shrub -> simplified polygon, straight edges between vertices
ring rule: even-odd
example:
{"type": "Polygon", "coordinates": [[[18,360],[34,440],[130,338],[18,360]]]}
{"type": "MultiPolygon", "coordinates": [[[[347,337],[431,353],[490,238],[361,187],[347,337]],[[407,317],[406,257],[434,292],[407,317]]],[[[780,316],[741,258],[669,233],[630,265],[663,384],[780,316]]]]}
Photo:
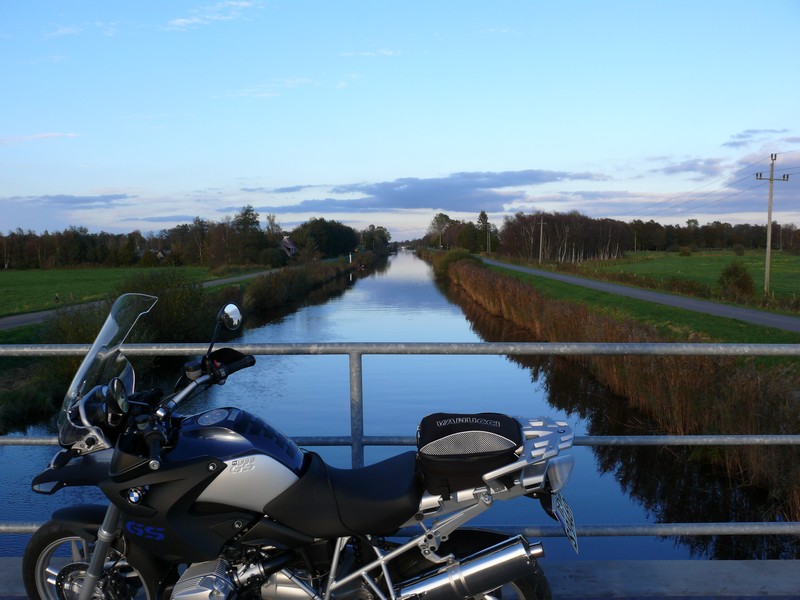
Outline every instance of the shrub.
{"type": "Polygon", "coordinates": [[[262,314],[271,312],[288,304],[304,299],[310,291],[328,282],[333,280],[350,270],[358,269],[360,265],[368,263],[371,259],[369,253],[359,255],[359,261],[347,266],[343,261],[333,262],[314,262],[272,271],[259,276],[247,286],[243,302],[247,310],[262,314]]]}
{"type": "Polygon", "coordinates": [[[158,269],[150,271],[145,271],[130,278],[117,287],[113,298],[128,292],[142,293],[159,297],[158,302],[147,317],[135,331],[148,341],[169,342],[197,342],[210,339],[214,329],[214,320],[218,307],[212,303],[199,282],[193,281],[182,271],[177,269],[158,269]]]}
{"type": "Polygon", "coordinates": [[[718,283],[720,290],[720,294],[724,299],[731,300],[735,302],[744,302],[750,300],[755,294],[755,285],[752,277],[743,261],[739,260],[734,260],[723,270],[719,278],[718,283]]]}
{"type": "Polygon", "coordinates": [[[679,250],[680,257],[681,256],[691,256],[692,252],[691,248],[687,246],[681,246],[679,250]]]}
{"type": "MultiPolygon", "coordinates": [[[[150,313],[136,327],[127,343],[148,342],[195,342],[209,340],[213,331],[217,300],[210,301],[201,286],[176,269],[145,270],[122,283],[106,300],[82,305],[62,308],[44,326],[42,339],[58,344],[89,344],[96,337],[114,300],[123,293],[134,292],[155,295],[160,299],[150,313]]],[[[0,415],[0,433],[48,418],[60,404],[67,387],[83,357],[41,358],[31,367],[23,384],[1,396],[0,415]]],[[[154,361],[142,356],[132,358],[139,377],[149,374],[154,361]]]]}
{"type": "Polygon", "coordinates": [[[738,256],[744,256],[745,254],[745,249],[743,245],[739,243],[733,245],[732,249],[735,255],[738,256]]]}
{"type": "Polygon", "coordinates": [[[260,261],[263,265],[274,268],[278,267],[282,267],[288,264],[288,257],[282,250],[275,248],[269,248],[261,252],[260,261]]]}
{"type": "Polygon", "coordinates": [[[311,287],[308,266],[298,266],[268,273],[258,276],[246,289],[244,302],[247,309],[260,313],[268,312],[277,308],[288,302],[299,299],[306,294],[311,287]]]}
{"type": "Polygon", "coordinates": [[[454,249],[442,255],[435,255],[434,266],[434,270],[436,277],[442,279],[447,277],[450,266],[460,261],[466,260],[471,261],[477,265],[483,264],[467,250],[463,249],[454,249]]]}

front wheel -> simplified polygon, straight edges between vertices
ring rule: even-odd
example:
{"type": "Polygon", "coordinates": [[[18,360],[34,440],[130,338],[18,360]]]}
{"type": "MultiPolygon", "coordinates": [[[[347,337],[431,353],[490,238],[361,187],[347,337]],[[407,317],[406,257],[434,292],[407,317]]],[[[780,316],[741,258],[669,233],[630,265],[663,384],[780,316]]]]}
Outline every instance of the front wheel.
{"type": "MultiPolygon", "coordinates": [[[[96,539],[78,535],[58,522],[50,521],[35,532],[26,548],[23,558],[22,574],[27,596],[32,600],[76,600],[80,593],[96,539]]],[[[140,574],[131,566],[120,552],[111,549],[106,557],[104,569],[93,598],[98,599],[137,599],[152,600],[140,574]]]]}

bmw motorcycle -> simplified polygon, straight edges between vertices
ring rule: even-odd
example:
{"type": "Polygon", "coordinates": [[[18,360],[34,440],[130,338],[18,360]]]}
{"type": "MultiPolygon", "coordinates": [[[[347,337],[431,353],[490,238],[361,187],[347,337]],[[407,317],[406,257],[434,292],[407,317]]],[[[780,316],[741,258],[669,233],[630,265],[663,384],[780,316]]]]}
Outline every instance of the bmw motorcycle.
{"type": "Polygon", "coordinates": [[[255,365],[255,359],[232,348],[213,348],[222,327],[238,328],[242,314],[234,304],[221,309],[208,353],[186,364],[173,391],[165,395],[159,389],[135,392],[135,373],[122,348],[135,324],[154,307],[157,297],[128,293],[118,299],[68,389],[58,421],[60,450],[32,483],[33,491],[49,495],[69,486],[96,486],[109,502],[102,505],[78,505],[61,508],[32,536],[23,557],[23,578],[29,598],[36,599],[311,600],[447,600],[472,597],[542,599],[551,595],[538,561],[544,554],[541,543],[463,526],[501,501],[524,496],[539,500],[546,513],[559,520],[577,552],[574,521],[561,491],[571,472],[573,432],[567,424],[546,418],[515,418],[496,413],[428,415],[418,426],[418,448],[360,469],[330,467],[320,455],[301,448],[262,419],[239,408],[216,408],[195,414],[181,412],[187,402],[211,386],[224,384],[236,371],[255,365]]]}

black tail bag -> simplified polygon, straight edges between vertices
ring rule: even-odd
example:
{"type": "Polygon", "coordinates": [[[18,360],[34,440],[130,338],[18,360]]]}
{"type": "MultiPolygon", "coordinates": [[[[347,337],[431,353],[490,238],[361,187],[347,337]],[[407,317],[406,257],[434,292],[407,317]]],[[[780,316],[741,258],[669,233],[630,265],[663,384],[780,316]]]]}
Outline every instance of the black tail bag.
{"type": "Polygon", "coordinates": [[[483,486],[482,475],[516,460],[518,456],[517,451],[522,445],[522,431],[520,425],[514,418],[498,413],[457,414],[449,413],[434,413],[423,418],[416,433],[420,464],[426,488],[430,493],[448,497],[455,491],[483,486]]]}

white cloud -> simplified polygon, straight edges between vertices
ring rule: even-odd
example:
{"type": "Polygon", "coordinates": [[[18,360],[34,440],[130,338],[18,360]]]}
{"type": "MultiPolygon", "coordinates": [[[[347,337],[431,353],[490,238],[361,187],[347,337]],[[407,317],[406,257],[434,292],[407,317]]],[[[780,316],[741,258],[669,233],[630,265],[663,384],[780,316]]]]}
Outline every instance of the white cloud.
{"type": "Polygon", "coordinates": [[[257,6],[256,2],[244,0],[230,0],[204,6],[194,10],[191,16],[175,18],[168,22],[167,29],[172,30],[186,30],[201,26],[207,26],[218,22],[235,20],[241,16],[243,10],[252,8],[257,6]]]}
{"type": "Polygon", "coordinates": [[[83,29],[75,26],[55,25],[51,30],[47,31],[44,35],[49,38],[54,37],[60,37],[65,36],[78,35],[82,33],[83,29]]]}

